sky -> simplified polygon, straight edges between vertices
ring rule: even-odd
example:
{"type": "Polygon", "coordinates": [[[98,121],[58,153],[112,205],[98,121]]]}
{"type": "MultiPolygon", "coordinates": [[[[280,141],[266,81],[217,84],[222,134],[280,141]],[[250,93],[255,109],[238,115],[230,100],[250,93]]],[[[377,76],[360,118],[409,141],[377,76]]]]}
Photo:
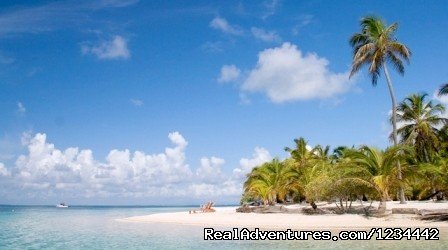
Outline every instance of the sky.
{"type": "Polygon", "coordinates": [[[349,37],[360,29],[359,20],[366,15],[378,15],[388,23],[398,22],[399,28],[395,36],[412,50],[412,58],[403,77],[393,72],[391,76],[398,101],[413,93],[425,92],[436,102],[448,103],[448,99],[437,99],[434,93],[442,83],[448,82],[448,30],[448,1],[297,1],[277,0],[255,1],[174,1],[95,0],[85,1],[1,1],[0,9],[0,204],[55,204],[63,200],[69,204],[114,205],[167,205],[196,204],[211,200],[219,204],[236,204],[239,200],[245,175],[255,166],[277,157],[285,158],[284,146],[293,146],[293,138],[305,137],[309,145],[370,145],[385,149],[390,143],[388,137],[391,127],[387,119],[391,106],[385,80],[382,76],[374,88],[364,69],[349,80],[352,51],[348,43],[349,37]]]}

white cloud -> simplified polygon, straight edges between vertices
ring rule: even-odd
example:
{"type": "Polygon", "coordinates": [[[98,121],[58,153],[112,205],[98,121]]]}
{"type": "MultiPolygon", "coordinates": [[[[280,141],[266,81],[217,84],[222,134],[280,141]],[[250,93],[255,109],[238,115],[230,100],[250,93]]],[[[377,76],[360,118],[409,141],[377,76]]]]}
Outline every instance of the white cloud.
{"type": "Polygon", "coordinates": [[[3,7],[0,16],[0,36],[23,33],[30,33],[35,34],[37,33],[48,32],[66,27],[70,27],[74,26],[79,27],[80,23],[92,22],[93,18],[89,16],[92,12],[100,11],[105,9],[125,7],[139,2],[135,0],[94,0],[92,1],[51,1],[45,4],[22,4],[11,7],[3,7]]]}
{"type": "Polygon", "coordinates": [[[188,195],[199,198],[203,200],[212,200],[216,201],[224,197],[228,196],[235,197],[234,201],[238,201],[239,197],[242,193],[242,183],[233,179],[229,179],[219,184],[221,185],[202,183],[196,183],[189,185],[188,189],[188,195]]]}
{"type": "Polygon", "coordinates": [[[240,164],[239,168],[234,168],[233,173],[236,178],[241,179],[245,177],[253,168],[271,160],[273,158],[270,154],[268,150],[262,147],[256,147],[252,156],[252,158],[242,158],[239,163],[241,163],[240,164]]]}
{"type": "Polygon", "coordinates": [[[127,46],[127,40],[120,36],[115,36],[112,40],[108,41],[104,41],[96,45],[92,45],[84,44],[80,47],[83,54],[91,54],[95,55],[100,59],[126,59],[130,57],[130,52],[127,46]]]}
{"type": "Polygon", "coordinates": [[[349,90],[352,84],[348,79],[349,73],[333,73],[328,69],[329,61],[313,53],[304,55],[295,45],[289,43],[285,43],[279,47],[264,50],[259,53],[258,61],[256,67],[250,71],[249,75],[244,81],[241,87],[242,91],[253,92],[260,92],[265,93],[272,102],[278,103],[297,100],[324,99],[343,93],[349,90]]]}
{"type": "Polygon", "coordinates": [[[260,40],[267,42],[277,42],[281,41],[281,39],[279,35],[274,31],[264,31],[266,30],[259,28],[253,27],[252,26],[251,31],[254,37],[260,40]]]}
{"type": "Polygon", "coordinates": [[[217,81],[222,83],[229,82],[236,80],[240,76],[241,70],[239,69],[234,65],[223,65],[221,69],[220,75],[217,81]]]}
{"type": "Polygon", "coordinates": [[[188,143],[184,138],[179,132],[172,132],[174,133],[170,133],[169,136],[168,136],[171,141],[177,145],[179,145],[179,146],[180,149],[184,149],[188,144],[188,143]]]}
{"type": "Polygon", "coordinates": [[[9,171],[5,168],[4,164],[0,162],[0,177],[4,176],[8,176],[10,175],[9,171]]]}
{"type": "Polygon", "coordinates": [[[23,140],[27,148],[28,152],[19,156],[12,168],[8,169],[0,162],[0,198],[14,199],[19,202],[35,198],[39,202],[45,200],[57,200],[61,197],[73,200],[90,198],[96,200],[100,198],[113,200],[122,199],[132,200],[137,199],[167,199],[172,198],[201,200],[208,199],[218,201],[226,200],[236,202],[242,192],[243,177],[255,166],[273,158],[266,149],[257,147],[251,158],[241,158],[240,167],[231,173],[223,171],[225,160],[219,157],[201,157],[199,166],[193,170],[186,162],[185,151],[188,143],[179,132],[172,132],[168,136],[172,145],[168,147],[161,153],[148,154],[141,151],[132,152],[127,149],[122,150],[114,149],[109,152],[103,162],[94,158],[92,150],[75,147],[70,147],[64,150],[59,149],[53,144],[48,142],[46,134],[39,133],[32,136],[28,133],[24,133],[23,140]]]}
{"type": "Polygon", "coordinates": [[[214,29],[219,30],[227,34],[235,35],[239,35],[243,34],[243,33],[242,29],[237,26],[236,26],[229,24],[227,20],[223,18],[219,17],[215,17],[208,25],[214,29]]]}
{"type": "Polygon", "coordinates": [[[221,171],[221,167],[225,162],[225,160],[221,158],[217,157],[213,157],[209,158],[204,157],[199,161],[201,162],[200,166],[196,171],[196,175],[202,183],[218,183],[223,180],[224,177],[222,172],[221,171]]]}
{"type": "Polygon", "coordinates": [[[17,105],[17,110],[20,114],[24,114],[26,111],[26,109],[22,102],[18,102],[17,105]]]}
{"type": "Polygon", "coordinates": [[[191,177],[192,173],[185,161],[185,155],[184,151],[187,143],[183,137],[177,131],[168,135],[174,147],[167,147],[163,153],[155,154],[148,154],[138,151],[132,153],[128,150],[111,150],[107,156],[105,163],[94,160],[92,150],[82,150],[72,147],[62,151],[58,149],[52,144],[47,142],[46,134],[37,134],[27,142],[28,154],[22,155],[17,159],[14,170],[17,183],[24,189],[37,187],[46,188],[54,188],[71,194],[105,196],[114,194],[123,195],[131,195],[135,193],[144,193],[148,195],[153,195],[154,188],[180,182],[191,177]]]}
{"type": "Polygon", "coordinates": [[[131,98],[130,101],[133,105],[139,107],[144,105],[144,102],[143,101],[139,99],[135,99],[131,98]]]}

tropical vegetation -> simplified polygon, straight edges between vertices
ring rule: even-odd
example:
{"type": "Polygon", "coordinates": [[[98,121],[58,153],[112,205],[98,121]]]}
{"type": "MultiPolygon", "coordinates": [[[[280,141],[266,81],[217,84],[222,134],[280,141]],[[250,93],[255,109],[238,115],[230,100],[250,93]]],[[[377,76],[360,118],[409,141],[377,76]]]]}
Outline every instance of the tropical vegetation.
{"type": "MultiPolygon", "coordinates": [[[[398,27],[397,22],[390,25],[385,24],[381,19],[373,16],[369,16],[362,19],[360,23],[361,28],[361,32],[354,34],[350,39],[350,44],[353,48],[353,59],[350,77],[360,70],[364,66],[369,66],[368,71],[374,86],[377,84],[378,79],[381,74],[381,70],[383,70],[391,99],[392,107],[392,125],[393,129],[392,136],[394,147],[398,142],[397,136],[396,99],[392,83],[387,66],[389,64],[396,69],[399,74],[404,75],[404,69],[403,60],[408,62],[411,55],[410,50],[396,39],[394,35],[398,27]]],[[[400,163],[398,163],[397,170],[397,175],[400,180],[402,177],[400,163]]],[[[400,189],[400,201],[404,204],[404,195],[403,186],[400,189]]]]}
{"type": "MultiPolygon", "coordinates": [[[[350,44],[353,49],[352,76],[365,66],[368,66],[368,72],[375,87],[382,72],[385,76],[392,104],[390,120],[392,127],[390,138],[393,144],[385,149],[381,149],[366,145],[356,147],[339,146],[332,149],[328,146],[320,146],[310,147],[304,138],[295,139],[293,148],[284,147],[289,156],[283,160],[275,159],[254,168],[247,176],[244,186],[243,202],[259,200],[266,205],[295,201],[296,202],[308,202],[313,209],[317,209],[319,201],[335,202],[338,208],[346,212],[350,203],[357,200],[373,200],[380,201],[378,211],[384,213],[387,200],[396,200],[403,203],[407,200],[448,199],[448,119],[444,118],[445,106],[431,99],[424,93],[411,94],[397,105],[388,66],[392,66],[400,75],[404,73],[404,61],[409,62],[411,51],[396,39],[397,22],[389,25],[377,17],[370,16],[362,19],[360,25],[362,30],[350,37],[350,44]]],[[[448,95],[448,83],[439,89],[439,95],[448,95]]]]}

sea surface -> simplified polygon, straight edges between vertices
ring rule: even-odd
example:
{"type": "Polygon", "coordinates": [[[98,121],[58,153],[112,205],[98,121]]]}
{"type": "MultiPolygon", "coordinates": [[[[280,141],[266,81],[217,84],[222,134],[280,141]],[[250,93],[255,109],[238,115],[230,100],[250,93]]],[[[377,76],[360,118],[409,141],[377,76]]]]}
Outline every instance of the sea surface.
{"type": "Polygon", "coordinates": [[[293,249],[297,248],[324,249],[345,249],[349,248],[366,249],[448,249],[448,231],[442,231],[437,241],[414,240],[388,241],[373,240],[355,241],[316,241],[312,240],[300,241],[204,241],[204,227],[182,225],[134,223],[118,221],[117,219],[148,214],[184,211],[188,211],[192,207],[126,207],[78,206],[67,208],[58,208],[51,206],[0,206],[0,249],[135,249],[293,249]]]}

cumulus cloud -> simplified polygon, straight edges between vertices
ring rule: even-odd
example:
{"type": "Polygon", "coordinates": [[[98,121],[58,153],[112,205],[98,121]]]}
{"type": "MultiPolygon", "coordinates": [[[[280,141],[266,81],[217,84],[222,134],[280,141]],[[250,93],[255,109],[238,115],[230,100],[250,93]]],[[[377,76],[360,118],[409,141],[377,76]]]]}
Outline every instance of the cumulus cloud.
{"type": "Polygon", "coordinates": [[[245,177],[247,174],[251,172],[253,168],[271,160],[273,158],[270,154],[268,150],[262,147],[256,147],[252,156],[252,158],[242,158],[239,163],[241,163],[239,167],[234,169],[232,173],[236,176],[235,177],[240,179],[245,177]]]}
{"type": "Polygon", "coordinates": [[[242,194],[242,183],[234,180],[230,178],[226,180],[219,185],[216,185],[204,183],[196,183],[189,185],[188,189],[188,194],[197,197],[206,197],[215,200],[220,199],[224,196],[230,196],[237,197],[242,194]]]}
{"type": "Polygon", "coordinates": [[[127,40],[120,36],[116,36],[109,41],[104,41],[98,44],[94,45],[84,44],[80,47],[83,54],[92,54],[96,56],[100,59],[126,59],[130,57],[130,52],[127,46],[127,40]]]}
{"type": "Polygon", "coordinates": [[[274,31],[267,31],[263,29],[254,27],[253,28],[252,26],[251,31],[254,37],[260,40],[267,42],[277,42],[281,41],[281,39],[279,35],[274,31]]]}
{"type": "Polygon", "coordinates": [[[53,144],[47,141],[47,134],[39,133],[31,136],[30,133],[24,133],[22,141],[27,149],[27,153],[19,156],[16,161],[14,166],[9,170],[0,162],[0,191],[0,198],[12,196],[16,199],[26,199],[39,197],[39,200],[51,198],[66,197],[73,199],[90,198],[120,198],[133,199],[153,197],[165,198],[176,197],[181,198],[221,200],[225,197],[232,197],[236,201],[242,190],[242,179],[240,175],[249,171],[252,167],[272,158],[267,150],[260,148],[256,148],[253,158],[243,158],[240,162],[239,173],[227,173],[222,170],[225,160],[218,157],[202,157],[197,168],[193,169],[187,164],[185,152],[189,142],[178,132],[173,132],[168,135],[171,145],[160,153],[148,154],[141,151],[135,151],[114,149],[109,152],[104,160],[98,160],[94,158],[92,150],[75,147],[70,147],[64,150],[59,149],[53,144]]]}
{"type": "Polygon", "coordinates": [[[224,33],[234,35],[240,35],[244,33],[240,27],[229,24],[227,20],[223,18],[219,17],[215,17],[209,24],[210,27],[214,29],[222,31],[224,33]]]}
{"type": "Polygon", "coordinates": [[[329,62],[326,58],[320,57],[314,53],[304,54],[299,50],[297,46],[289,43],[285,43],[279,47],[267,49],[259,53],[257,65],[250,72],[248,76],[244,81],[241,87],[242,91],[253,92],[260,92],[266,94],[271,101],[277,103],[298,100],[323,99],[331,97],[348,91],[351,87],[351,83],[348,78],[349,72],[339,73],[333,73],[328,68],[329,62]]]}
{"type": "Polygon", "coordinates": [[[26,111],[26,109],[22,102],[18,102],[17,105],[17,112],[20,114],[24,114],[26,111]]]}
{"type": "Polygon", "coordinates": [[[236,80],[240,76],[241,70],[239,69],[234,65],[223,65],[221,69],[220,75],[218,79],[218,82],[224,83],[229,82],[236,80]]]}
{"type": "Polygon", "coordinates": [[[204,157],[199,161],[201,162],[200,167],[196,169],[196,174],[200,181],[204,183],[217,183],[223,180],[224,177],[222,172],[221,171],[221,167],[225,162],[225,160],[221,158],[217,157],[213,157],[209,158],[204,157]]]}
{"type": "Polygon", "coordinates": [[[188,142],[177,132],[168,134],[173,147],[167,147],[163,153],[155,154],[146,154],[140,151],[132,153],[128,150],[111,150],[107,156],[105,162],[96,161],[91,150],[81,150],[75,147],[71,147],[64,150],[59,150],[52,144],[47,142],[46,134],[37,134],[27,142],[28,154],[19,156],[13,170],[18,184],[24,189],[50,189],[86,195],[110,195],[118,193],[120,195],[130,195],[134,193],[145,193],[149,195],[154,195],[154,188],[180,182],[190,177],[192,173],[185,161],[185,148],[188,142]]]}

